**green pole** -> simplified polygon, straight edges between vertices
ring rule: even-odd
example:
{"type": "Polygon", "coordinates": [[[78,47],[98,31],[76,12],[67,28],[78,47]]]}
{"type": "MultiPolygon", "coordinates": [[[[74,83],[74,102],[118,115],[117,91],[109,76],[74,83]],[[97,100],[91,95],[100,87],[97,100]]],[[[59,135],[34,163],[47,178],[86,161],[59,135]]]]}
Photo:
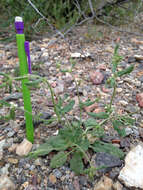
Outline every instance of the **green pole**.
{"type": "MultiPolygon", "coordinates": [[[[28,74],[28,70],[27,57],[26,55],[24,43],[25,43],[25,37],[23,32],[24,26],[23,22],[21,17],[16,17],[15,20],[15,27],[17,31],[16,37],[18,53],[19,60],[20,66],[20,75],[23,76],[28,74]]],[[[30,95],[30,91],[27,85],[25,84],[29,82],[28,78],[23,78],[21,82],[22,88],[23,97],[24,105],[25,114],[26,130],[26,137],[29,141],[33,143],[34,141],[34,132],[32,116],[32,109],[30,95]]]]}

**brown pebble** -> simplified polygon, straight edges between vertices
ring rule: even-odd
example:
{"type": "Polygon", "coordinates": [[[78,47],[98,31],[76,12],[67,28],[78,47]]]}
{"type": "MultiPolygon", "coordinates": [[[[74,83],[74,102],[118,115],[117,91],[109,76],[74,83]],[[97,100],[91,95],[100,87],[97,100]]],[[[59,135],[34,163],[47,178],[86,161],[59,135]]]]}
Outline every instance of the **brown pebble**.
{"type": "Polygon", "coordinates": [[[49,181],[53,184],[55,184],[57,181],[56,177],[52,174],[50,174],[49,177],[49,181]]]}

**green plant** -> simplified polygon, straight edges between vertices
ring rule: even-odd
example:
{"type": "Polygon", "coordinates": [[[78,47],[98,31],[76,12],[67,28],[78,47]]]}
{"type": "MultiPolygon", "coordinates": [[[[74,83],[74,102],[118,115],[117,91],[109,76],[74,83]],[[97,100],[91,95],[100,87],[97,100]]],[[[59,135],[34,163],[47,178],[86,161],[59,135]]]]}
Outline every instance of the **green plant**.
{"type": "MultiPolygon", "coordinates": [[[[104,130],[103,126],[110,120],[111,120],[114,128],[120,136],[126,136],[124,128],[120,128],[126,124],[130,125],[134,123],[134,120],[128,116],[120,116],[115,114],[114,110],[112,106],[116,93],[117,81],[116,82],[117,77],[120,77],[126,74],[128,74],[133,70],[133,66],[130,67],[122,71],[117,71],[117,67],[122,58],[118,54],[118,50],[119,46],[117,45],[115,49],[112,61],[112,71],[113,75],[108,79],[107,83],[113,88],[113,92],[110,103],[106,108],[106,112],[96,113],[87,113],[91,117],[84,121],[82,121],[82,109],[86,106],[92,105],[96,101],[90,101],[82,102],[78,93],[79,102],[80,114],[80,120],[75,119],[69,120],[67,119],[66,114],[73,109],[74,101],[69,99],[67,104],[63,106],[64,102],[68,98],[65,94],[64,98],[58,97],[58,103],[55,103],[54,97],[54,93],[49,83],[45,81],[50,89],[55,112],[58,118],[58,122],[62,123],[63,128],[59,130],[59,132],[57,136],[50,137],[44,144],[40,145],[38,149],[30,153],[29,157],[36,157],[41,155],[45,155],[55,150],[58,153],[51,159],[50,167],[54,168],[62,166],[67,160],[67,158],[70,158],[69,164],[71,169],[78,174],[84,173],[88,173],[90,177],[93,177],[97,169],[93,165],[89,158],[87,153],[90,148],[95,152],[107,152],[116,156],[120,157],[121,159],[124,157],[124,153],[119,149],[115,147],[109,143],[103,143],[100,139],[104,134],[104,130]],[[83,158],[85,158],[89,164],[89,168],[85,170],[84,165],[83,158]],[[89,135],[94,138],[99,140],[90,141],[89,135]]],[[[65,72],[71,72],[71,69],[64,71],[65,72]]],[[[77,92],[78,92],[78,85],[76,82],[77,92]]],[[[58,68],[60,69],[60,64],[58,64],[58,68]]]]}
{"type": "MultiPolygon", "coordinates": [[[[87,113],[90,117],[84,121],[82,117],[83,108],[90,105],[94,104],[96,100],[94,101],[88,100],[85,102],[81,102],[78,87],[78,81],[75,80],[76,87],[79,103],[80,120],[76,118],[68,119],[68,113],[74,108],[75,101],[73,100],[66,94],[63,96],[56,96],[47,78],[35,75],[28,75],[21,77],[16,77],[12,80],[20,80],[24,77],[27,77],[30,81],[25,84],[30,87],[30,86],[37,85],[42,82],[45,88],[49,88],[51,94],[51,98],[53,103],[55,115],[45,122],[47,125],[55,121],[63,127],[59,129],[58,135],[49,137],[44,144],[40,145],[37,149],[29,154],[29,157],[35,157],[46,155],[53,151],[56,153],[51,160],[50,165],[51,168],[61,167],[68,159],[70,167],[75,173],[80,174],[84,173],[88,174],[92,179],[95,174],[97,169],[101,168],[95,168],[89,157],[89,150],[96,152],[107,152],[122,159],[124,158],[124,153],[119,149],[113,145],[109,143],[105,143],[100,140],[104,135],[104,127],[108,121],[112,123],[113,127],[118,133],[122,137],[126,136],[124,126],[128,125],[133,125],[134,121],[132,118],[127,115],[118,115],[114,109],[113,105],[113,101],[115,97],[116,93],[117,83],[117,78],[130,73],[133,69],[133,65],[121,71],[118,71],[118,65],[122,59],[118,52],[119,45],[117,44],[115,48],[114,53],[112,60],[112,75],[107,81],[107,85],[113,88],[113,93],[111,96],[110,104],[105,106],[105,112],[95,113],[87,113]],[[86,169],[84,163],[84,158],[89,163],[86,169]]],[[[70,72],[72,75],[72,70],[75,66],[75,62],[71,59],[71,68],[67,70],[62,70],[60,65],[58,62],[57,67],[62,72],[70,72]]]]}

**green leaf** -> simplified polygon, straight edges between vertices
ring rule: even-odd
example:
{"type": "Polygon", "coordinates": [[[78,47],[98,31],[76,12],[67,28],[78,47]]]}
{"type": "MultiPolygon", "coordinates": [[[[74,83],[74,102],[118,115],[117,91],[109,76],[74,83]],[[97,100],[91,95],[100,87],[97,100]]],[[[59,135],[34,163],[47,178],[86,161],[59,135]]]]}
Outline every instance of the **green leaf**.
{"type": "Polygon", "coordinates": [[[102,126],[98,125],[95,127],[94,127],[91,133],[91,134],[94,138],[95,136],[100,138],[104,136],[104,130],[102,126]]]}
{"type": "Polygon", "coordinates": [[[97,123],[95,119],[91,118],[87,119],[84,123],[84,124],[86,128],[88,127],[92,127],[93,125],[93,127],[97,125],[97,123]]]}
{"type": "Polygon", "coordinates": [[[48,139],[46,143],[50,144],[52,146],[53,150],[58,150],[56,151],[65,150],[70,146],[65,139],[64,139],[59,135],[57,136],[53,136],[48,139]]]}
{"type": "Polygon", "coordinates": [[[67,154],[66,156],[65,152],[62,151],[60,152],[53,157],[50,164],[50,167],[53,168],[61,167],[66,161],[67,159],[67,154]]]}
{"type": "Polygon", "coordinates": [[[40,83],[40,81],[41,83],[43,79],[41,78],[33,81],[26,82],[24,83],[28,86],[33,86],[31,87],[35,86],[34,87],[40,83]]]}
{"type": "Polygon", "coordinates": [[[5,83],[1,84],[0,87],[1,88],[8,86],[7,85],[6,81],[5,83]]]}
{"type": "Polygon", "coordinates": [[[84,138],[86,139],[84,139],[78,144],[81,148],[82,150],[87,151],[90,145],[89,141],[87,140],[89,139],[84,138]]]}
{"type": "Polygon", "coordinates": [[[108,85],[112,88],[114,87],[116,83],[115,78],[112,77],[108,79],[106,83],[108,85]]]}
{"type": "Polygon", "coordinates": [[[90,116],[95,118],[96,119],[107,119],[109,116],[110,115],[104,112],[96,113],[88,112],[88,116],[89,114],[90,116]]]}
{"type": "Polygon", "coordinates": [[[124,125],[123,124],[122,122],[118,120],[114,120],[112,123],[114,128],[118,133],[121,137],[125,137],[126,135],[125,128],[120,128],[124,125]]]}
{"type": "Polygon", "coordinates": [[[10,117],[13,121],[15,118],[15,108],[11,108],[10,111],[10,117]]]}
{"type": "Polygon", "coordinates": [[[115,56],[118,52],[119,46],[119,44],[116,44],[115,48],[114,49],[114,54],[115,56]]]}
{"type": "Polygon", "coordinates": [[[97,100],[91,101],[89,99],[85,102],[82,102],[81,100],[80,104],[81,108],[89,106],[95,103],[96,101],[97,100]]]}
{"type": "Polygon", "coordinates": [[[61,97],[59,97],[58,102],[56,106],[59,108],[61,108],[63,104],[63,101],[61,97]]]}
{"type": "Polygon", "coordinates": [[[61,111],[63,112],[61,113],[66,113],[72,110],[75,103],[74,99],[73,101],[72,99],[61,111]]]}
{"type": "Polygon", "coordinates": [[[48,143],[45,143],[41,145],[37,148],[38,149],[28,154],[30,155],[27,155],[31,158],[35,158],[35,157],[47,155],[49,153],[54,150],[52,146],[48,143]]]}
{"type": "Polygon", "coordinates": [[[37,150],[34,151],[29,154],[30,157],[34,157],[46,155],[52,151],[56,150],[57,151],[66,150],[69,146],[69,144],[63,139],[58,135],[59,136],[53,136],[49,138],[46,142],[46,143],[43,144],[38,147],[37,150]]]}
{"type": "Polygon", "coordinates": [[[122,120],[125,125],[133,125],[135,123],[135,119],[132,118],[128,116],[120,116],[119,119],[122,120]]]}
{"type": "Polygon", "coordinates": [[[4,100],[0,100],[0,107],[2,107],[4,105],[10,107],[11,107],[11,104],[10,104],[4,100]]]}
{"type": "Polygon", "coordinates": [[[65,139],[65,141],[69,143],[71,145],[72,143],[79,144],[81,142],[82,136],[83,131],[82,130],[80,127],[75,127],[73,126],[72,128],[66,127],[62,129],[59,130],[59,135],[63,138],[61,139],[65,139]]]}
{"type": "Polygon", "coordinates": [[[81,125],[80,121],[72,121],[71,123],[72,127],[73,127],[77,128],[81,126],[81,125]]]}
{"type": "Polygon", "coordinates": [[[132,65],[130,66],[125,69],[121,71],[119,71],[117,72],[117,76],[121,77],[122,76],[126,74],[128,74],[132,72],[134,68],[134,65],[132,65]]]}
{"type": "Polygon", "coordinates": [[[109,153],[122,159],[124,158],[124,153],[122,152],[123,151],[113,145],[109,143],[105,143],[100,141],[96,141],[92,146],[89,146],[96,152],[104,152],[109,153]]]}
{"type": "Polygon", "coordinates": [[[82,158],[83,154],[82,156],[81,152],[75,152],[73,155],[71,160],[70,161],[70,166],[71,170],[72,170],[77,174],[82,174],[83,173],[83,169],[84,165],[83,164],[82,158]]]}
{"type": "Polygon", "coordinates": [[[9,75],[2,72],[0,72],[0,75],[5,77],[8,78],[9,78],[9,75]]]}

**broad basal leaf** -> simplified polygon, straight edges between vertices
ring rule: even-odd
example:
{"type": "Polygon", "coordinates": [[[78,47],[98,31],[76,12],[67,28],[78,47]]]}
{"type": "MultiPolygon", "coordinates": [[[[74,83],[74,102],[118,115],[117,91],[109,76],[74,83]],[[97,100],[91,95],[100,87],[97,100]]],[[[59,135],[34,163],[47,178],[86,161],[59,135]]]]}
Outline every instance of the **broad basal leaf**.
{"type": "Polygon", "coordinates": [[[41,145],[37,148],[38,149],[28,154],[30,155],[27,156],[31,157],[35,157],[47,155],[49,153],[54,150],[52,146],[48,143],[45,143],[41,145]]]}
{"type": "Polygon", "coordinates": [[[126,74],[128,74],[132,72],[134,68],[134,65],[132,65],[130,66],[125,69],[121,71],[117,72],[117,75],[120,77],[126,74]]]}
{"type": "Polygon", "coordinates": [[[82,131],[81,127],[77,127],[73,126],[71,127],[73,128],[65,127],[64,128],[59,130],[59,135],[64,139],[66,140],[64,141],[71,143],[71,144],[73,143],[78,144],[81,140],[83,131],[82,131]]]}
{"type": "Polygon", "coordinates": [[[125,137],[126,135],[125,128],[123,128],[123,123],[122,122],[118,120],[114,120],[113,123],[112,121],[113,127],[118,133],[121,137],[125,137]]]}
{"type": "Polygon", "coordinates": [[[69,145],[68,142],[59,135],[57,136],[53,136],[47,140],[47,144],[48,142],[53,148],[53,149],[58,151],[62,150],[66,150],[67,149],[69,145]]]}
{"type": "Polygon", "coordinates": [[[96,113],[88,112],[88,116],[89,115],[94,118],[97,119],[107,119],[109,116],[110,115],[104,112],[96,113]]]}
{"type": "Polygon", "coordinates": [[[83,151],[87,151],[90,145],[89,141],[87,140],[89,139],[84,138],[86,139],[82,139],[81,141],[78,145],[80,146],[83,151]]]}
{"type": "Polygon", "coordinates": [[[43,144],[38,147],[37,150],[34,151],[29,154],[30,157],[34,157],[46,155],[52,151],[57,150],[55,151],[66,150],[68,148],[69,144],[63,139],[58,135],[59,136],[53,136],[46,141],[47,142],[43,144]]]}
{"type": "Polygon", "coordinates": [[[60,152],[53,157],[50,164],[50,167],[53,168],[61,167],[66,161],[67,159],[67,154],[66,156],[65,152],[62,151],[60,152]]]}
{"type": "Polygon", "coordinates": [[[122,152],[123,151],[113,145],[109,143],[105,143],[101,141],[97,141],[91,146],[90,147],[96,152],[104,152],[109,153],[113,155],[122,159],[124,158],[124,153],[122,152]]]}
{"type": "Polygon", "coordinates": [[[71,160],[70,161],[70,166],[71,170],[73,170],[76,174],[80,174],[83,173],[83,167],[84,167],[82,159],[82,154],[79,152],[75,152],[73,155],[71,160]]]}

